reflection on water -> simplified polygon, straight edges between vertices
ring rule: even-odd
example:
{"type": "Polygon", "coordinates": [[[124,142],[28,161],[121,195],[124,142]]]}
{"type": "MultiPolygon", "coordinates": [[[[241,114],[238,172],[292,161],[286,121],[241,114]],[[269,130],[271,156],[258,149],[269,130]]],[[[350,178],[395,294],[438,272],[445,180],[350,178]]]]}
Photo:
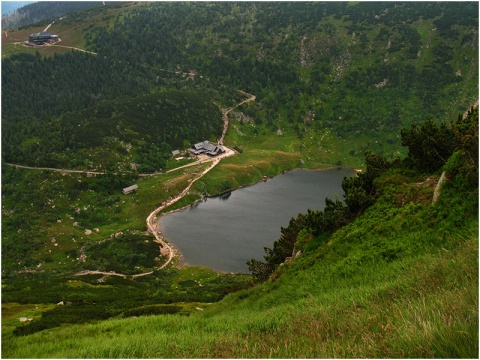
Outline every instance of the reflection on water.
{"type": "Polygon", "coordinates": [[[159,219],[159,221],[165,236],[182,252],[185,262],[190,265],[203,265],[219,271],[232,272],[248,272],[246,261],[252,258],[263,260],[264,247],[272,247],[274,241],[279,238],[281,226],[287,226],[290,219],[309,210],[323,210],[326,197],[344,199],[341,184],[343,177],[355,175],[355,171],[348,169],[333,169],[324,171],[295,170],[276,177],[270,180],[214,197],[190,207],[180,212],[173,213],[159,219]]]}
{"type": "Polygon", "coordinates": [[[224,201],[229,199],[232,193],[231,191],[229,192],[228,192],[224,194],[218,196],[218,197],[220,200],[224,200],[224,201]]]}

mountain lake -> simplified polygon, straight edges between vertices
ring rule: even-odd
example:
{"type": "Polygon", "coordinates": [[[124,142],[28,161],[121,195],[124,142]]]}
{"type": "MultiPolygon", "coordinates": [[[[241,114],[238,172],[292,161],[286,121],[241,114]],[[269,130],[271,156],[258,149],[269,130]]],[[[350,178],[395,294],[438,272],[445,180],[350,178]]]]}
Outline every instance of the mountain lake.
{"type": "Polygon", "coordinates": [[[313,171],[297,169],[247,187],[240,188],[224,195],[208,198],[204,201],[179,211],[165,215],[158,220],[164,236],[180,250],[185,264],[195,266],[204,266],[222,272],[249,273],[246,261],[252,258],[263,261],[264,247],[273,247],[273,242],[281,236],[281,227],[288,226],[290,219],[301,213],[306,213],[308,209],[321,210],[325,207],[325,197],[343,200],[342,178],[356,175],[355,169],[337,168],[320,171],[313,171]]]}

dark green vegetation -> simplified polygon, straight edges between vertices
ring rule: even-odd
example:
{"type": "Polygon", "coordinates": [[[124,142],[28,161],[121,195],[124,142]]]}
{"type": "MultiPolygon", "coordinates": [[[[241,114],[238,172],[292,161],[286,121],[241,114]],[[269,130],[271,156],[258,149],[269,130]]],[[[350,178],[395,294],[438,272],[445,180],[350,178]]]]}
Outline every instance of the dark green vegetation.
{"type": "Polygon", "coordinates": [[[252,5],[248,3],[218,4],[211,6],[172,3],[138,8],[115,22],[112,29],[99,27],[86,34],[87,46],[100,54],[117,54],[132,62],[140,62],[156,68],[195,70],[219,85],[229,84],[255,94],[264,108],[252,114],[256,122],[264,123],[274,129],[290,124],[301,137],[310,126],[319,131],[331,128],[338,136],[349,137],[367,134],[374,139],[382,139],[385,155],[392,156],[387,150],[392,142],[398,146],[396,135],[402,126],[423,121],[428,117],[444,119],[456,115],[459,109],[465,110],[472,98],[468,99],[459,94],[460,84],[467,84],[473,91],[477,82],[475,35],[473,30],[478,23],[476,3],[464,3],[460,6],[453,3],[394,4],[361,2],[357,3],[323,3],[264,3],[252,5]],[[132,44],[129,39],[140,33],[143,37],[132,44]],[[450,106],[452,98],[460,108],[452,110],[450,106]],[[155,26],[161,18],[161,27],[155,26]]]}
{"type": "MultiPolygon", "coordinates": [[[[102,271],[112,271],[124,274],[138,273],[142,273],[158,264],[159,248],[159,244],[154,242],[155,238],[152,234],[122,234],[117,236],[113,236],[100,242],[91,243],[87,243],[85,247],[85,252],[90,255],[82,266],[88,269],[94,268],[102,271]]],[[[74,257],[79,257],[76,253],[74,257]]]]}
{"type": "MultiPolygon", "coordinates": [[[[420,123],[427,119],[452,120],[475,101],[478,78],[477,3],[408,3],[399,5],[392,3],[295,3],[218,3],[207,6],[201,3],[150,3],[115,9],[99,7],[90,9],[82,19],[90,24],[81,35],[87,49],[96,52],[98,56],[76,52],[47,59],[23,54],[2,62],[3,114],[2,154],[7,161],[34,164],[33,159],[40,158],[38,165],[48,162],[61,164],[66,161],[52,155],[72,148],[56,124],[62,113],[91,107],[122,96],[134,99],[146,93],[168,92],[173,88],[187,88],[209,103],[213,97],[220,106],[229,106],[236,88],[257,95],[257,102],[241,109],[254,130],[252,136],[293,135],[299,144],[293,151],[325,163],[359,166],[364,151],[371,150],[389,159],[395,158],[400,148],[398,133],[402,127],[420,123]],[[58,134],[54,149],[46,148],[46,156],[30,155],[31,148],[49,141],[52,130],[58,134]],[[334,145],[346,140],[349,149],[339,149],[334,145]]],[[[198,141],[196,124],[191,124],[192,131],[186,131],[184,124],[180,123],[173,129],[169,126],[169,136],[177,135],[175,143],[185,144],[198,141]]],[[[100,118],[103,129],[98,134],[111,137],[110,122],[100,118]]],[[[251,140],[237,136],[230,145],[242,146],[251,140]]],[[[76,166],[82,155],[73,155],[71,166],[76,166]]],[[[117,162],[121,154],[108,156],[111,162],[117,162]]],[[[156,144],[161,154],[167,154],[167,148],[156,144]]],[[[73,145],[81,146],[84,142],[76,137],[73,145]]],[[[90,133],[99,129],[94,121],[90,133]]],[[[148,125],[139,136],[147,134],[148,125]]],[[[161,168],[161,163],[147,165],[161,168]]],[[[207,119],[215,123],[219,119],[207,119]]],[[[214,139],[214,131],[208,135],[214,139]]]]}
{"type": "Polygon", "coordinates": [[[55,21],[65,42],[99,54],[72,52],[54,55],[59,48],[39,49],[38,55],[12,43],[2,59],[2,160],[26,165],[107,171],[98,176],[17,169],[2,165],[2,357],[104,357],[108,358],[271,357],[478,357],[478,112],[456,119],[478,98],[478,2],[383,3],[379,2],[205,3],[111,3],[55,21]],[[155,270],[162,261],[157,245],[145,232],[145,219],[160,203],[181,192],[207,164],[145,178],[137,174],[176,167],[169,151],[183,149],[200,140],[216,140],[221,132],[221,109],[232,107],[248,96],[238,89],[255,95],[257,99],[232,111],[225,143],[240,153],[223,161],[196,184],[180,204],[186,205],[203,195],[213,194],[297,167],[355,166],[364,170],[357,178],[344,181],[346,199],[329,201],[324,212],[310,212],[294,218],[267,254],[266,262],[251,261],[254,279],[264,281],[248,290],[249,276],[221,275],[199,268],[155,270]],[[126,276],[85,275],[74,276],[78,270],[116,271],[126,276]],[[442,170],[447,174],[436,202],[432,201],[442,170]],[[124,196],[120,189],[138,182],[139,191],[124,196]],[[239,289],[208,309],[202,303],[214,302],[239,289]],[[151,271],[151,275],[133,278],[134,274],[151,271]],[[287,262],[294,250],[303,254],[287,262]],[[18,317],[34,319],[20,325],[18,317]]]}
{"type": "Polygon", "coordinates": [[[115,100],[100,102],[86,109],[66,113],[46,126],[42,123],[31,123],[27,129],[20,122],[8,129],[14,132],[6,131],[3,136],[10,138],[11,146],[3,152],[4,159],[11,162],[40,166],[67,168],[94,169],[105,171],[132,173],[136,170],[141,173],[150,173],[165,168],[167,160],[171,158],[171,151],[177,148],[184,148],[197,139],[204,139],[220,137],[221,131],[221,115],[219,109],[212,102],[211,95],[190,90],[178,90],[139,96],[134,99],[122,96],[115,100]],[[35,136],[17,144],[25,135],[25,131],[35,136]]]}
{"type": "Polygon", "coordinates": [[[17,274],[12,282],[6,277],[7,286],[2,290],[2,303],[33,304],[59,304],[44,312],[34,321],[14,327],[13,335],[22,336],[66,324],[78,324],[94,322],[113,317],[143,316],[147,315],[179,313],[186,315],[195,310],[190,303],[209,303],[218,301],[230,292],[239,290],[248,286],[248,279],[232,275],[221,275],[205,269],[184,271],[171,269],[159,271],[147,277],[131,278],[97,275],[69,276],[39,273],[40,274],[17,274]]]}

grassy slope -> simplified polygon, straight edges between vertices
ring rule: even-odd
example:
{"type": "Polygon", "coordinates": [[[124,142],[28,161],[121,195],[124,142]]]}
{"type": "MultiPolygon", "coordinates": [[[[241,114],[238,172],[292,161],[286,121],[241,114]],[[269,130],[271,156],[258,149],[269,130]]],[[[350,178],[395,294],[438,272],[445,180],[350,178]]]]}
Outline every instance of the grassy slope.
{"type": "MultiPolygon", "coordinates": [[[[374,243],[379,252],[403,242],[411,244],[425,235],[420,229],[395,237],[389,235],[389,229],[403,230],[399,226],[405,218],[420,210],[415,207],[408,207],[391,215],[380,229],[375,224],[380,222],[376,214],[365,214],[365,230],[347,228],[343,234],[346,240],[332,239],[330,244],[337,251],[329,253],[328,246],[297,261],[278,281],[231,296],[218,306],[190,318],[169,316],[109,321],[83,327],[66,327],[23,338],[4,338],[3,356],[12,357],[255,357],[330,357],[334,356],[433,357],[451,356],[470,357],[478,355],[476,333],[478,313],[477,276],[478,255],[477,246],[477,223],[470,223],[458,238],[448,234],[448,240],[458,241],[465,247],[446,246],[444,251],[436,245],[415,257],[411,253],[385,267],[382,259],[377,265],[375,255],[366,259],[359,253],[374,243]],[[58,346],[53,342],[54,337],[64,339],[58,346]],[[383,242],[375,243],[381,230],[383,242]],[[340,274],[345,279],[339,282],[336,276],[340,274]],[[349,244],[348,238],[361,242],[349,244]],[[337,264],[325,268],[325,262],[337,264]]],[[[301,158],[307,167],[319,168],[342,161],[345,166],[362,167],[362,148],[368,142],[363,139],[349,140],[347,148],[335,135],[309,131],[301,142],[293,132],[282,127],[283,135],[270,134],[256,136],[241,136],[230,131],[225,144],[239,146],[245,152],[223,162],[196,185],[197,193],[186,200],[184,205],[198,197],[200,193],[214,194],[220,190],[224,181],[228,179],[233,186],[247,184],[300,165],[301,158]],[[349,155],[354,149],[358,156],[349,155]]],[[[166,179],[156,177],[141,180],[139,193],[129,196],[122,206],[123,212],[111,225],[100,226],[100,235],[91,234],[96,240],[122,229],[143,228],[145,217],[155,204],[167,197],[165,190],[166,179]]],[[[72,229],[67,217],[62,214],[62,224],[55,224],[55,215],[46,224],[48,234],[53,236],[69,229],[77,236],[82,236],[83,229],[72,229]]],[[[65,242],[70,241],[70,233],[56,239],[60,245],[57,249],[48,243],[48,249],[58,251],[59,257],[54,256],[54,261],[62,260],[65,242]]],[[[250,125],[236,123],[240,130],[249,135],[250,125]]],[[[81,201],[81,205],[96,201],[87,194],[81,201]]],[[[72,39],[71,46],[82,46],[81,39],[72,39]]],[[[67,46],[68,31],[65,27],[63,40],[67,46]]],[[[414,222],[428,221],[427,213],[414,222]]],[[[431,234],[424,240],[435,242],[436,236],[431,234]]],[[[178,190],[187,183],[184,177],[178,190]]]]}
{"type": "Polygon", "coordinates": [[[123,357],[165,357],[169,358],[214,357],[228,358],[239,357],[316,357],[455,357],[472,358],[478,356],[478,224],[476,194],[455,195],[447,186],[437,204],[431,205],[433,186],[422,177],[411,178],[390,174],[383,187],[382,197],[356,221],[337,232],[329,240],[281,268],[282,277],[231,295],[218,304],[188,317],[168,315],[104,321],[96,324],[60,328],[18,338],[9,337],[3,348],[3,357],[123,357]],[[406,200],[402,206],[398,196],[406,200]]]}

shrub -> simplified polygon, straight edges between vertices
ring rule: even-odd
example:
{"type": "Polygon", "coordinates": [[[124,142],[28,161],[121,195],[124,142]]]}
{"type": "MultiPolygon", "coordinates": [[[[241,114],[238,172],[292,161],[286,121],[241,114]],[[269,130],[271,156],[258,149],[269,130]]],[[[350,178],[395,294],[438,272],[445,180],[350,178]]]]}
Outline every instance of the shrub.
{"type": "Polygon", "coordinates": [[[175,314],[181,311],[183,307],[172,305],[150,305],[128,310],[123,313],[123,317],[140,316],[154,315],[167,314],[175,314]]]}

